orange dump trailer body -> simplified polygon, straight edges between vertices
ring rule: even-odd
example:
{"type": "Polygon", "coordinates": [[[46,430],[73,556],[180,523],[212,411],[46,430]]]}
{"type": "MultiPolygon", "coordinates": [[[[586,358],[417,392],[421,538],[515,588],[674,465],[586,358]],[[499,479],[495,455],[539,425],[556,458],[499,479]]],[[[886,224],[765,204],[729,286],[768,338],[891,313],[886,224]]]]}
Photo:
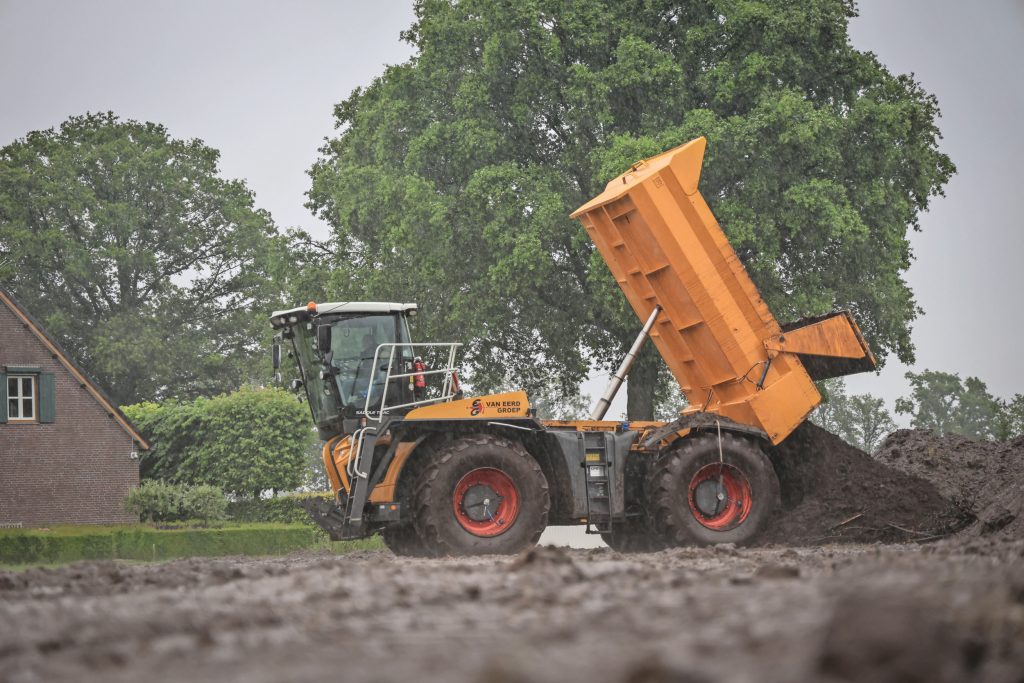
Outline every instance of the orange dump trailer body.
{"type": "Polygon", "coordinates": [[[791,325],[780,326],[766,305],[697,188],[707,141],[701,138],[639,163],[609,183],[604,192],[572,213],[583,224],[639,318],[645,321],[659,304],[662,309],[650,336],[689,401],[684,413],[706,411],[761,429],[776,445],[791,433],[822,400],[813,380],[875,369],[876,363],[855,322],[846,311],[791,325]]]}

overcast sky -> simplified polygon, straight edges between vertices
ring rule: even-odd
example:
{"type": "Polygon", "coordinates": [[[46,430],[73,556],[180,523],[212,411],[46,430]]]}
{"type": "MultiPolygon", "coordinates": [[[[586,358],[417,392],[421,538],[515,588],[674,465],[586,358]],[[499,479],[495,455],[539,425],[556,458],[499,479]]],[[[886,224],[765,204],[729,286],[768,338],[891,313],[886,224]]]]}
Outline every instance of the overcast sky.
{"type": "MultiPolygon", "coordinates": [[[[398,35],[414,19],[410,2],[205,0],[117,1],[0,0],[0,146],[35,130],[53,127],[72,114],[110,110],[123,117],[164,123],[176,138],[198,137],[222,152],[222,173],[246,180],[260,206],[269,210],[280,226],[299,226],[321,236],[327,231],[303,206],[308,170],[324,138],[333,132],[332,107],[357,86],[368,84],[386,65],[404,61],[413,53],[398,35]]],[[[913,336],[918,352],[917,368],[943,369],[981,377],[998,396],[1024,392],[1019,294],[1024,293],[1024,240],[1019,209],[1024,151],[1024,4],[1019,0],[864,0],[850,30],[854,47],[875,52],[894,73],[912,73],[940,100],[944,151],[951,156],[959,171],[922,221],[922,232],[912,238],[916,260],[907,277],[926,315],[916,323],[913,336]]],[[[883,373],[847,379],[852,390],[884,396],[890,403],[905,391],[904,367],[892,361],[883,373]]],[[[585,390],[597,397],[600,383],[593,382],[585,390]]]]}

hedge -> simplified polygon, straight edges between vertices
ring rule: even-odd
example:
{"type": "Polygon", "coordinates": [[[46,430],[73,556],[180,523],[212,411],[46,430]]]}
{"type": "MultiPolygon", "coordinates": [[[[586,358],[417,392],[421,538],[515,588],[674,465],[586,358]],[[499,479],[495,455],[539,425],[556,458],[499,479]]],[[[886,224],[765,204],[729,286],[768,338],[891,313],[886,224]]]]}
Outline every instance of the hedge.
{"type": "Polygon", "coordinates": [[[245,523],[249,522],[268,523],[313,525],[314,523],[305,509],[300,506],[300,502],[304,499],[313,498],[320,498],[334,501],[333,493],[312,493],[290,494],[264,499],[242,499],[228,503],[227,512],[228,517],[235,521],[245,523]]]}
{"type": "Polygon", "coordinates": [[[207,524],[225,519],[228,502],[221,490],[213,486],[205,485],[190,486],[181,484],[173,484],[157,480],[143,481],[139,487],[130,491],[124,505],[125,509],[143,522],[168,522],[196,520],[207,524]]]}
{"type": "Polygon", "coordinates": [[[234,392],[188,402],[169,400],[159,404],[147,402],[121,407],[153,447],[140,457],[140,475],[144,480],[157,479],[173,483],[208,484],[235,495],[257,497],[265,490],[292,490],[305,482],[310,449],[315,442],[308,409],[296,401],[291,393],[279,388],[261,388],[246,386],[234,392]]]}
{"type": "Polygon", "coordinates": [[[159,529],[143,526],[111,527],[69,527],[50,530],[0,530],[0,564],[60,563],[91,559],[159,560],[196,556],[250,555],[284,554],[296,550],[328,546],[339,552],[357,549],[381,547],[379,540],[326,544],[314,528],[302,525],[275,524],[251,525],[230,527],[187,529],[159,529]]]}

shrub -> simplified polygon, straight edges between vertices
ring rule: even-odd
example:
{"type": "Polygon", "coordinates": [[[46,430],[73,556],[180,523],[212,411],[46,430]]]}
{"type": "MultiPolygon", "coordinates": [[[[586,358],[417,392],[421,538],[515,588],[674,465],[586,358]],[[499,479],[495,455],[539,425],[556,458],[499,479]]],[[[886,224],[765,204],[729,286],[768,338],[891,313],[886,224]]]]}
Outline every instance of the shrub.
{"type": "Polygon", "coordinates": [[[186,489],[183,498],[183,507],[187,518],[199,520],[205,523],[226,519],[228,501],[224,494],[219,488],[208,485],[200,485],[186,489]]]}
{"type": "Polygon", "coordinates": [[[201,433],[194,448],[188,451],[179,471],[184,480],[214,484],[236,495],[250,495],[256,498],[263,490],[291,490],[302,483],[305,473],[306,451],[313,437],[307,409],[284,390],[246,387],[236,392],[216,397],[203,402],[201,421],[201,433]]]}
{"type": "Polygon", "coordinates": [[[238,391],[211,398],[200,398],[191,403],[168,401],[160,404],[142,403],[125,407],[125,411],[154,447],[140,461],[140,474],[145,479],[159,479],[174,483],[209,484],[236,495],[258,497],[263,490],[290,490],[302,484],[306,474],[308,452],[315,438],[310,423],[307,409],[283,389],[244,387],[238,391]]]}
{"type": "Polygon", "coordinates": [[[242,499],[228,503],[228,514],[231,519],[240,522],[303,524],[312,525],[313,521],[305,510],[299,505],[304,498],[318,497],[333,501],[334,496],[330,493],[304,493],[278,496],[273,498],[242,499]]]}
{"type": "Polygon", "coordinates": [[[156,522],[169,522],[193,519],[208,523],[212,521],[222,520],[226,517],[227,501],[222,491],[213,486],[203,485],[193,487],[171,484],[159,481],[146,481],[138,488],[130,492],[125,502],[126,511],[138,515],[141,521],[156,522]]]}
{"type": "Polygon", "coordinates": [[[168,400],[161,403],[146,402],[122,407],[123,412],[149,441],[151,448],[140,455],[140,477],[145,480],[159,479],[172,482],[178,480],[176,476],[185,453],[194,445],[201,413],[197,403],[185,403],[175,400],[168,400]]]}
{"type": "Polygon", "coordinates": [[[125,502],[125,507],[128,512],[138,516],[141,521],[158,522],[181,520],[182,516],[183,493],[181,487],[160,481],[145,481],[138,488],[131,491],[125,502]]]}

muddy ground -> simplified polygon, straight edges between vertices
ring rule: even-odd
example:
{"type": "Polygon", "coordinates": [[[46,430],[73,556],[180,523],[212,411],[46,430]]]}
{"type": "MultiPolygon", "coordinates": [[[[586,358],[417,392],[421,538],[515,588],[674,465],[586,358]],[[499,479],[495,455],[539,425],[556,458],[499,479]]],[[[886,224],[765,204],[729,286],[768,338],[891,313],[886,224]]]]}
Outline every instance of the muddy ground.
{"type": "Polygon", "coordinates": [[[811,548],[677,549],[649,555],[621,556],[608,549],[580,550],[540,547],[519,557],[434,560],[397,559],[385,550],[342,556],[308,554],[279,558],[192,559],[144,566],[98,562],[0,575],[0,681],[243,681],[250,683],[305,680],[526,682],[565,681],[682,682],[717,681],[1021,681],[1024,677],[1024,542],[977,538],[968,542],[890,545],[837,545],[811,548]]]}
{"type": "Polygon", "coordinates": [[[99,562],[0,574],[0,682],[53,681],[399,681],[695,683],[707,681],[983,681],[1024,682],[1024,441],[999,444],[941,439],[917,432],[897,433],[872,458],[808,424],[786,448],[772,454],[782,483],[783,507],[763,548],[682,548],[646,555],[620,555],[608,549],[535,548],[517,557],[426,560],[393,557],[387,550],[346,555],[302,554],[281,558],[192,559],[145,565],[99,562]]]}

